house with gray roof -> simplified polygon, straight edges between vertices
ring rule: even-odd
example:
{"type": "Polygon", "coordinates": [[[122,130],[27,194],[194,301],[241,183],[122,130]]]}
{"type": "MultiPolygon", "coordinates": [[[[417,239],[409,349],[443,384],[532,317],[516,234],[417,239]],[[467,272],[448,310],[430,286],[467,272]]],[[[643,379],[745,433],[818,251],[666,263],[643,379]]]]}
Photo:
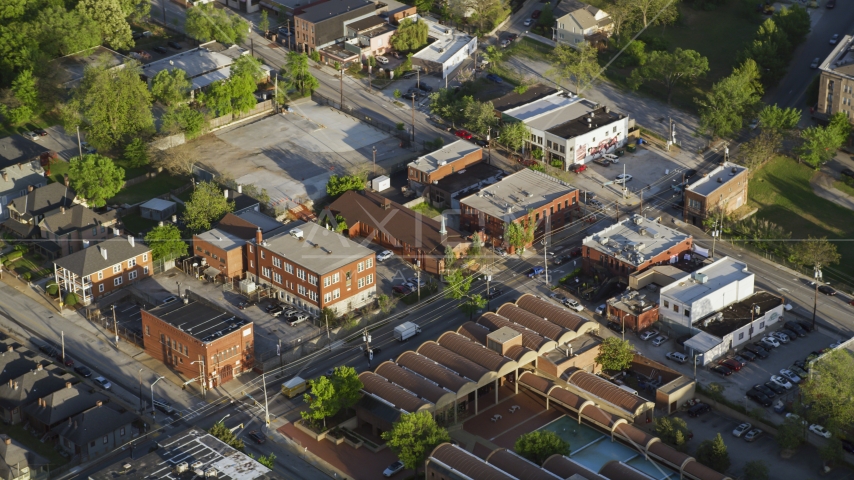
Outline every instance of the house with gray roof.
{"type": "Polygon", "coordinates": [[[100,214],[81,204],[77,204],[67,208],[62,206],[45,214],[39,225],[39,231],[42,241],[35,243],[36,248],[40,250],[49,258],[55,258],[67,255],[104,241],[112,234],[118,234],[119,218],[116,210],[100,214]]]}
{"type": "Polygon", "coordinates": [[[562,0],[554,10],[555,26],[553,30],[553,41],[573,46],[586,42],[596,46],[606,46],[614,27],[612,19],[608,13],[595,7],[576,0],[562,0]]]}
{"type": "Polygon", "coordinates": [[[0,434],[0,480],[27,480],[38,477],[40,472],[45,469],[45,465],[49,464],[47,460],[5,434],[0,434]]]}
{"type": "Polygon", "coordinates": [[[44,367],[39,363],[34,370],[7,381],[0,386],[0,419],[9,424],[19,424],[24,418],[22,409],[42,397],[50,394],[66,386],[68,381],[69,383],[77,379],[63,370],[53,366],[44,367]]]}
{"type": "Polygon", "coordinates": [[[99,391],[94,391],[88,386],[80,384],[73,386],[69,381],[65,387],[40,398],[35,402],[24,407],[24,414],[31,427],[42,434],[46,433],[71,417],[96,406],[98,402],[107,403],[110,399],[99,391]]]}
{"type": "Polygon", "coordinates": [[[59,447],[73,457],[85,462],[90,459],[100,456],[124,445],[139,435],[138,429],[132,425],[138,419],[137,415],[113,403],[105,403],[98,401],[95,406],[69,418],[51,431],[56,435],[59,447]]]}
{"type": "Polygon", "coordinates": [[[47,366],[50,362],[38,354],[24,347],[6,343],[0,343],[0,384],[8,383],[10,379],[14,379],[34,370],[40,365],[47,366]]]}
{"type": "Polygon", "coordinates": [[[0,170],[0,221],[4,221],[10,218],[10,210],[7,205],[15,198],[26,196],[28,192],[44,185],[47,181],[44,175],[44,171],[37,160],[20,163],[16,166],[10,166],[0,170]]]}

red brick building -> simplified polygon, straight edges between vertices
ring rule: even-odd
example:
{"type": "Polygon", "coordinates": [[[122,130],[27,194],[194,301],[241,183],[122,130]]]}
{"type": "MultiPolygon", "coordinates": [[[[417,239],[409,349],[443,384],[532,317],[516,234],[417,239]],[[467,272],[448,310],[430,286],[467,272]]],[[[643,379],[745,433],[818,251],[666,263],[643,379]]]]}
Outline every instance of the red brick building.
{"type": "Polygon", "coordinates": [[[523,169],[516,173],[503,178],[500,182],[489,186],[477,193],[460,200],[460,228],[466,231],[483,233],[485,242],[498,246],[507,245],[503,237],[506,223],[511,222],[527,226],[530,211],[531,220],[536,223],[534,238],[540,237],[546,232],[563,226],[580,216],[578,190],[570,185],[545,174],[529,169],[523,169]]]}
{"type": "Polygon", "coordinates": [[[264,235],[284,226],[281,223],[259,212],[250,209],[238,214],[229,213],[211,230],[193,236],[193,254],[205,259],[207,267],[203,272],[211,278],[220,277],[224,279],[242,279],[246,271],[245,258],[245,247],[246,241],[253,239],[259,227],[264,235]]]}
{"type": "Polygon", "coordinates": [[[146,352],[186,378],[198,378],[204,374],[206,388],[214,388],[251,369],[254,363],[254,324],[248,320],[236,317],[210,302],[187,290],[185,298],[141,312],[144,347],[146,352]]]}
{"type": "Polygon", "coordinates": [[[685,189],[684,198],[684,221],[693,225],[702,227],[704,220],[711,215],[727,214],[747,204],[749,171],[746,167],[732,164],[727,164],[716,168],[693,183],[685,189]]]}

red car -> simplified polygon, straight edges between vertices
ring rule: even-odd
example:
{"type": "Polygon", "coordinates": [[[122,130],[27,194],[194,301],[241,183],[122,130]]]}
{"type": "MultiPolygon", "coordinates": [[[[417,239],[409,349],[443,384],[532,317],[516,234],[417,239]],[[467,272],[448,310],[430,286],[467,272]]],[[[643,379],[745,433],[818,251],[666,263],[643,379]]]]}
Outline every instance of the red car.
{"type": "Polygon", "coordinates": [[[541,14],[541,10],[536,10],[532,13],[531,18],[536,19],[538,19],[539,18],[541,14]]]}
{"type": "Polygon", "coordinates": [[[572,164],[569,170],[575,173],[578,174],[586,170],[587,166],[584,164],[572,164]]]}
{"type": "Polygon", "coordinates": [[[464,139],[469,140],[473,137],[471,133],[465,130],[456,130],[455,135],[459,137],[464,139]]]}
{"type": "Polygon", "coordinates": [[[733,359],[727,359],[720,362],[719,363],[719,364],[729,368],[730,369],[734,371],[739,371],[742,367],[742,365],[738,362],[733,359]]]}

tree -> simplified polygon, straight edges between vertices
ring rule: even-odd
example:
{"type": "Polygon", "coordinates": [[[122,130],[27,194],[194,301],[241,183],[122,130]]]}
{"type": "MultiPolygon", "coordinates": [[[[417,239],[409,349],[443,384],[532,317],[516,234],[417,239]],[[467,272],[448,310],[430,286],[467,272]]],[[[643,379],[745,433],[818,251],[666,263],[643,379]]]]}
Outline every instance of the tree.
{"type": "Polygon", "coordinates": [[[157,167],[165,169],[171,174],[181,176],[192,175],[194,167],[198,161],[198,153],[194,147],[186,143],[166,150],[159,150],[155,151],[154,158],[152,163],[157,167]]]}
{"type": "Polygon", "coordinates": [[[568,456],[570,452],[570,444],[555,433],[548,430],[538,430],[521,435],[515,442],[514,449],[521,456],[538,465],[542,465],[545,460],[555,454],[559,455],[568,456]]]}
{"type": "Polygon", "coordinates": [[[636,90],[642,84],[650,80],[658,82],[665,87],[667,94],[667,101],[670,105],[673,91],[681,84],[691,82],[707,73],[709,68],[707,59],[694,50],[684,50],[678,47],[674,52],[660,51],[653,51],[649,56],[647,63],[642,67],[633,71],[628,83],[636,90]]]}
{"type": "Polygon", "coordinates": [[[26,10],[27,0],[5,0],[0,3],[0,20],[7,21],[16,19],[23,16],[26,10]]]}
{"type": "Polygon", "coordinates": [[[747,463],[744,468],[744,480],[770,480],[769,468],[765,462],[761,460],[754,460],[747,463]]]}
{"type": "Polygon", "coordinates": [[[3,114],[11,124],[22,124],[27,122],[40,113],[42,109],[39,100],[39,94],[37,88],[37,79],[30,68],[22,71],[13,81],[11,86],[12,102],[3,105],[3,114]]]}
{"type": "Polygon", "coordinates": [[[652,25],[667,24],[678,18],[677,2],[666,0],[635,0],[634,5],[639,16],[644,29],[652,25]]]}
{"type": "Polygon", "coordinates": [[[763,130],[760,134],[742,144],[739,148],[735,159],[750,170],[750,175],[754,174],[756,170],[776,153],[782,144],[782,135],[772,130],[763,130]]]}
{"type": "Polygon", "coordinates": [[[309,380],[308,382],[311,393],[306,393],[303,398],[309,409],[300,412],[302,419],[315,423],[322,420],[324,430],[326,427],[326,418],[334,415],[340,410],[340,404],[338,400],[335,396],[335,388],[333,383],[325,374],[314,379],[309,380]]]}
{"type": "Polygon", "coordinates": [[[340,366],[335,368],[331,379],[334,389],[335,397],[338,403],[339,409],[347,410],[353,406],[361,397],[361,389],[365,386],[359,379],[356,371],[353,367],[345,366],[340,366]]]}
{"type": "Polygon", "coordinates": [[[746,118],[752,118],[756,113],[763,91],[760,81],[760,75],[756,62],[751,59],[747,59],[744,64],[734,70],[731,75],[714,84],[710,92],[706,93],[705,99],[694,99],[700,107],[700,121],[701,129],[716,136],[727,137],[740,130],[746,118]]]}
{"type": "Polygon", "coordinates": [[[182,237],[181,232],[175,225],[169,224],[165,224],[154,228],[146,234],[145,239],[146,243],[152,251],[152,256],[154,260],[167,259],[171,259],[183,256],[187,254],[188,246],[182,237]]]}
{"type": "Polygon", "coordinates": [[[478,233],[474,233],[472,243],[467,252],[467,255],[471,257],[479,257],[482,253],[483,245],[482,236],[478,233]]]}
{"type": "Polygon", "coordinates": [[[555,25],[555,19],[551,3],[546,3],[546,5],[542,8],[540,17],[537,20],[537,24],[546,28],[549,29],[555,25]]]}
{"type": "Polygon", "coordinates": [[[269,32],[270,23],[267,11],[262,9],[260,19],[258,25],[259,30],[264,31],[265,38],[269,32]]]}
{"type": "Polygon", "coordinates": [[[146,20],[150,13],[151,3],[147,0],[119,0],[122,11],[127,18],[134,21],[142,21],[146,20]]]}
{"type": "Polygon", "coordinates": [[[616,0],[613,4],[609,6],[608,11],[613,23],[613,35],[618,38],[623,38],[624,29],[631,25],[637,17],[632,0],[616,0]]]}
{"type": "Polygon", "coordinates": [[[125,173],[124,169],[115,165],[111,159],[98,154],[92,155],[85,155],[82,159],[75,157],[70,163],[68,174],[71,186],[78,195],[85,199],[89,207],[100,207],[106,205],[106,200],[113,197],[124,187],[125,173]]]}
{"type": "Polygon", "coordinates": [[[772,17],[776,23],[784,33],[790,43],[794,47],[804,42],[811,29],[811,25],[810,16],[806,9],[796,3],[790,7],[784,6],[778,11],[772,17]]]}
{"type": "Polygon", "coordinates": [[[446,269],[445,278],[447,282],[444,295],[446,299],[460,300],[464,299],[468,295],[474,276],[467,276],[461,269],[454,269],[449,272],[446,269]]]}
{"type": "Polygon", "coordinates": [[[257,461],[264,466],[270,469],[274,469],[275,461],[276,458],[275,454],[271,452],[268,456],[260,456],[257,461]]]}
{"type": "Polygon", "coordinates": [[[484,134],[488,133],[489,129],[495,127],[498,122],[492,102],[480,102],[475,100],[471,97],[464,97],[464,107],[463,115],[466,119],[466,126],[471,130],[477,133],[484,134]]]}
{"type": "Polygon", "coordinates": [[[809,378],[802,384],[801,389],[804,398],[803,403],[813,405],[810,409],[810,417],[818,419],[827,418],[830,424],[824,424],[834,431],[847,431],[854,423],[854,402],[849,401],[854,393],[854,360],[844,350],[834,349],[824,355],[812,364],[809,378]]]}
{"type": "Polygon", "coordinates": [[[794,450],[805,442],[805,438],[806,426],[802,424],[802,419],[788,416],[778,428],[776,439],[782,450],[794,450]]]}
{"type": "Polygon", "coordinates": [[[498,141],[512,151],[516,151],[524,145],[524,142],[530,138],[530,131],[524,122],[505,122],[502,126],[500,130],[498,141]]]}
{"type": "Polygon", "coordinates": [[[170,71],[164,69],[157,73],[152,82],[151,90],[153,98],[168,106],[171,106],[184,101],[188,99],[189,93],[192,88],[192,82],[187,78],[185,70],[176,68],[170,71]]]}
{"type": "Polygon", "coordinates": [[[357,175],[344,175],[340,176],[332,174],[329,179],[326,186],[327,194],[332,197],[336,197],[348,191],[360,191],[365,189],[366,185],[366,180],[363,176],[357,175]]]}
{"type": "Polygon", "coordinates": [[[825,163],[834,157],[837,151],[847,140],[851,130],[845,112],[838,112],[831,116],[829,124],[825,127],[819,126],[809,127],[801,132],[802,144],[795,150],[802,160],[817,170],[825,163]]]}
{"type": "Polygon", "coordinates": [[[99,148],[108,149],[126,139],[141,136],[154,130],[154,122],[151,110],[151,95],[145,82],[141,80],[141,68],[136,61],[128,61],[122,69],[109,69],[105,63],[86,69],[80,84],[73,90],[71,99],[62,109],[63,121],[66,131],[72,131],[79,125],[88,132],[88,141],[99,148]]]}
{"type": "Polygon", "coordinates": [[[210,434],[232,447],[240,451],[244,450],[245,446],[243,441],[235,436],[231,429],[227,428],[222,421],[221,421],[214,424],[209,431],[210,434]]]}
{"type": "Polygon", "coordinates": [[[161,132],[172,134],[180,132],[184,133],[187,140],[195,138],[203,132],[207,124],[207,120],[204,114],[200,111],[193,108],[186,104],[182,104],[177,106],[168,108],[161,119],[161,132]]]}
{"type": "Polygon", "coordinates": [[[238,15],[232,15],[223,9],[215,8],[211,3],[206,3],[187,10],[184,28],[186,34],[200,42],[206,42],[213,40],[229,45],[241,43],[248,36],[249,24],[238,15]]]}
{"type": "Polygon", "coordinates": [[[137,137],[125,146],[123,157],[134,167],[141,167],[146,165],[149,163],[148,152],[148,148],[144,141],[137,137]]]}
{"type": "Polygon", "coordinates": [[[434,0],[415,0],[416,11],[422,13],[429,13],[434,4],[434,0]]]}
{"type": "Polygon", "coordinates": [[[381,294],[377,296],[377,304],[380,310],[384,314],[388,314],[393,307],[393,303],[394,303],[392,298],[385,294],[381,294]]]}
{"type": "Polygon", "coordinates": [[[418,21],[414,21],[407,17],[400,22],[397,31],[390,39],[390,43],[395,50],[402,52],[416,51],[427,44],[427,39],[429,27],[428,22],[418,21]]]}
{"type": "Polygon", "coordinates": [[[134,44],[130,27],[126,19],[127,15],[124,13],[118,0],[80,0],[77,4],[76,8],[98,25],[103,39],[113,50],[129,50],[134,44]]]}
{"type": "Polygon", "coordinates": [[[257,88],[257,83],[263,74],[260,61],[250,55],[243,55],[237,59],[231,69],[231,76],[226,80],[221,80],[213,84],[206,94],[200,95],[200,101],[219,116],[231,113],[244,113],[250,111],[257,103],[254,94],[257,88]]]}
{"type": "Polygon", "coordinates": [[[533,212],[529,211],[526,221],[515,222],[508,218],[505,224],[504,239],[510,246],[523,251],[525,247],[533,242],[536,225],[533,212]]]}
{"type": "Polygon", "coordinates": [[[775,104],[763,108],[759,113],[758,117],[759,121],[759,125],[763,131],[772,131],[778,133],[783,133],[796,129],[802,115],[800,109],[794,108],[780,108],[775,104]]]}
{"type": "Polygon", "coordinates": [[[184,220],[187,228],[192,232],[198,232],[205,231],[211,228],[211,224],[219,220],[227,213],[233,211],[234,207],[234,202],[226,199],[219,187],[215,184],[210,182],[201,182],[195,188],[189,201],[185,203],[184,220]]]}
{"type": "Polygon", "coordinates": [[[39,26],[36,36],[38,40],[40,50],[49,57],[60,57],[91,48],[98,45],[102,42],[101,28],[97,22],[79,10],[75,9],[68,11],[64,7],[56,5],[40,10],[35,24],[39,26]],[[59,36],[57,32],[63,32],[59,36]]]}
{"type": "Polygon", "coordinates": [[[695,457],[698,462],[718,472],[726,472],[730,466],[731,462],[728,455],[727,448],[719,432],[713,440],[706,440],[701,443],[698,448],[695,457]]]}
{"type": "Polygon", "coordinates": [[[294,51],[290,51],[287,56],[287,61],[281,72],[283,76],[288,79],[287,88],[295,90],[304,95],[310,94],[319,87],[319,82],[311,73],[309,69],[308,58],[305,54],[301,54],[294,51]]]}
{"type": "Polygon", "coordinates": [[[26,69],[36,68],[36,58],[38,54],[38,46],[34,36],[27,34],[28,28],[26,24],[14,23],[9,25],[0,24],[0,81],[0,85],[8,86],[19,72],[26,69]]]}
{"type": "Polygon", "coordinates": [[[615,372],[624,371],[630,367],[634,356],[634,346],[627,340],[622,340],[617,337],[609,337],[604,340],[600,346],[600,351],[595,360],[604,370],[615,372]]]}
{"type": "Polygon", "coordinates": [[[457,259],[456,255],[452,248],[448,245],[446,245],[444,253],[444,271],[449,272],[453,269],[457,259]]]}
{"type": "Polygon", "coordinates": [[[448,432],[437,424],[431,413],[426,411],[414,413],[405,413],[401,415],[398,421],[393,424],[393,429],[382,433],[382,437],[390,448],[397,456],[406,468],[415,470],[417,476],[419,470],[424,463],[426,456],[437,446],[450,440],[448,432]]]}
{"type": "Polygon", "coordinates": [[[591,85],[600,72],[598,61],[598,50],[586,41],[574,47],[559,43],[552,53],[552,68],[546,71],[546,75],[555,77],[556,83],[561,84],[565,80],[570,79],[574,81],[576,95],[591,85]]]}
{"type": "Polygon", "coordinates": [[[687,441],[690,435],[690,431],[686,422],[682,419],[678,417],[660,417],[656,419],[655,430],[660,439],[680,451],[684,452],[687,448],[687,441]]]}
{"type": "Polygon", "coordinates": [[[504,20],[509,15],[510,11],[506,0],[462,0],[457,3],[462,14],[459,16],[465,16],[470,13],[468,21],[476,26],[480,32],[489,32],[504,20]]]}
{"type": "Polygon", "coordinates": [[[468,295],[463,303],[460,304],[460,308],[464,313],[469,315],[470,320],[472,319],[474,314],[485,307],[486,307],[487,303],[487,299],[479,294],[474,294],[472,295],[468,295]]]}

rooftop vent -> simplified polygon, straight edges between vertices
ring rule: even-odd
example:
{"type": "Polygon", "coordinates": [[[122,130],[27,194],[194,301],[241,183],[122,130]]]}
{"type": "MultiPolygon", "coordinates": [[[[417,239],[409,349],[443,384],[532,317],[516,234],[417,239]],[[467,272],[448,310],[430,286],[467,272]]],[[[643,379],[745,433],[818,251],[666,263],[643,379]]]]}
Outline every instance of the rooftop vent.
{"type": "Polygon", "coordinates": [[[717,179],[717,183],[723,183],[723,181],[722,177],[718,177],[717,179]]]}
{"type": "Polygon", "coordinates": [[[603,236],[599,238],[599,243],[604,246],[608,246],[609,240],[610,240],[609,237],[605,236],[603,236]]]}
{"type": "Polygon", "coordinates": [[[300,239],[304,238],[304,235],[302,230],[298,228],[294,228],[289,231],[290,235],[296,238],[300,238],[300,239]]]}
{"type": "Polygon", "coordinates": [[[447,164],[447,161],[446,160],[442,160],[438,162],[438,165],[443,166],[447,164]]]}
{"type": "Polygon", "coordinates": [[[632,219],[633,222],[637,225],[641,225],[643,222],[643,217],[639,215],[635,215],[632,219]]]}
{"type": "Polygon", "coordinates": [[[696,282],[700,284],[704,284],[708,282],[708,277],[707,275],[702,273],[701,273],[696,272],[692,273],[691,278],[696,282]]]}
{"type": "Polygon", "coordinates": [[[186,462],[180,462],[182,463],[178,463],[175,467],[175,473],[177,474],[181,474],[187,472],[189,468],[189,464],[186,462]]]}

